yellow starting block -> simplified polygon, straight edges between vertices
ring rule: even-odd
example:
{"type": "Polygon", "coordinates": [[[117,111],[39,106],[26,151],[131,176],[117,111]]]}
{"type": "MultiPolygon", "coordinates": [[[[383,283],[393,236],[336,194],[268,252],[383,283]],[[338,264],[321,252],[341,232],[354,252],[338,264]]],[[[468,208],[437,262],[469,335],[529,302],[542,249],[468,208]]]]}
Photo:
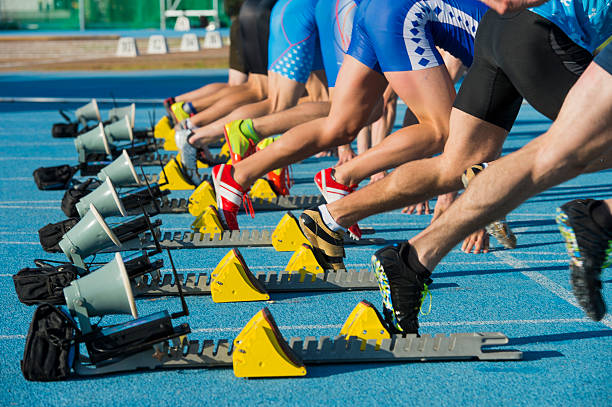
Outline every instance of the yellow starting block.
{"type": "Polygon", "coordinates": [[[160,172],[159,177],[159,181],[160,189],[165,190],[188,190],[195,189],[195,185],[194,185],[184,177],[182,168],[180,164],[176,159],[172,159],[164,166],[164,170],[160,172]]]}
{"type": "Polygon", "coordinates": [[[243,257],[237,249],[233,249],[221,260],[211,275],[211,292],[212,298],[215,303],[259,301],[265,301],[270,299],[269,295],[261,284],[254,276],[244,261],[243,257]]]}
{"type": "Polygon", "coordinates": [[[268,180],[260,178],[253,185],[249,193],[250,197],[254,200],[256,198],[271,201],[279,196],[274,192],[268,180]]]}
{"type": "Polygon", "coordinates": [[[220,234],[224,229],[219,218],[217,210],[215,206],[211,205],[205,209],[204,212],[197,217],[192,224],[191,227],[194,232],[216,234],[220,234]]]}
{"type": "Polygon", "coordinates": [[[363,340],[361,346],[361,350],[365,350],[366,345],[368,340],[376,339],[376,350],[379,350],[382,339],[389,339],[390,335],[383,322],[380,314],[372,304],[364,300],[359,303],[353,310],[341,328],[340,335],[348,337],[357,337],[363,340]]]}
{"type": "MultiPolygon", "coordinates": [[[[219,155],[224,156],[230,157],[230,153],[229,146],[226,141],[225,141],[222,146],[219,155]]],[[[231,157],[229,162],[228,160],[228,164],[231,164],[231,157]]]]}
{"type": "Polygon", "coordinates": [[[196,217],[200,216],[209,206],[216,206],[216,195],[213,187],[209,181],[203,181],[194,191],[191,195],[188,200],[188,209],[190,214],[196,217]]]}
{"type": "Polygon", "coordinates": [[[303,234],[298,224],[298,221],[291,212],[287,212],[282,218],[275,229],[272,234],[272,244],[276,251],[298,251],[303,244],[310,244],[303,234]]]}
{"type": "Polygon", "coordinates": [[[158,139],[163,139],[164,143],[163,148],[167,151],[177,151],[175,140],[175,131],[170,122],[169,117],[165,116],[154,126],[154,137],[158,139]]]}
{"type": "Polygon", "coordinates": [[[285,269],[287,271],[300,271],[300,283],[305,280],[306,275],[310,275],[313,282],[316,277],[315,275],[325,271],[325,267],[320,264],[315,255],[312,246],[306,244],[302,244],[299,249],[294,252],[289,261],[285,269]]]}
{"type": "Polygon", "coordinates": [[[232,355],[234,375],[238,377],[288,377],[305,376],[307,372],[303,363],[291,349],[281,334],[273,318],[268,309],[264,308],[249,321],[234,341],[234,350],[232,355]]]}
{"type": "MultiPolygon", "coordinates": [[[[201,160],[196,160],[196,162],[197,168],[201,169],[205,168],[209,168],[209,165],[205,163],[200,161],[201,160]]],[[[177,153],[175,157],[179,162],[181,161],[180,157],[181,157],[180,153],[177,153]]]]}
{"type": "Polygon", "coordinates": [[[161,139],[165,139],[169,136],[168,135],[169,132],[173,132],[173,128],[168,117],[164,116],[158,121],[154,127],[154,138],[161,139]]]}

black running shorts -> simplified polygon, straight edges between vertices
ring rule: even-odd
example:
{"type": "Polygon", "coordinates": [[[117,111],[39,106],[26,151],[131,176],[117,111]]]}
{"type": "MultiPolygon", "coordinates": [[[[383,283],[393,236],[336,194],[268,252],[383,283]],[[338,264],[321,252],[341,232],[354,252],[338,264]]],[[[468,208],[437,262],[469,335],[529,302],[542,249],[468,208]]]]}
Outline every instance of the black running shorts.
{"type": "Polygon", "coordinates": [[[569,39],[557,26],[536,14],[526,10],[501,16],[489,9],[480,22],[476,36],[474,62],[463,82],[454,104],[455,107],[471,115],[503,128],[509,131],[514,123],[524,98],[537,110],[551,119],[555,119],[569,90],[592,60],[592,54],[569,39]]]}
{"type": "Polygon", "coordinates": [[[268,46],[270,15],[272,9],[277,0],[246,0],[241,7],[239,15],[244,64],[247,73],[267,75],[268,59],[268,46]]]}
{"type": "Polygon", "coordinates": [[[240,31],[240,23],[238,18],[238,16],[231,17],[230,36],[229,61],[229,65],[230,69],[234,69],[243,73],[247,73],[247,71],[244,64],[243,55],[242,41],[240,31]]]}
{"type": "Polygon", "coordinates": [[[595,63],[601,67],[609,73],[612,74],[612,43],[606,46],[594,59],[595,63]]]}

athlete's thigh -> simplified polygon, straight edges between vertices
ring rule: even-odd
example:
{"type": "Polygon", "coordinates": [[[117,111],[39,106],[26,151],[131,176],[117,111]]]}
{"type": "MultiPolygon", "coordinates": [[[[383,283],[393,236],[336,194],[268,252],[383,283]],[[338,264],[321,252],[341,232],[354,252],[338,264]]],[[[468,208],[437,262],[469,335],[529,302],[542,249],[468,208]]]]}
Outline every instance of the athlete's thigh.
{"type": "Polygon", "coordinates": [[[276,104],[287,106],[295,105],[300,98],[304,95],[305,87],[305,83],[298,82],[276,72],[270,71],[268,73],[268,98],[276,104]]]}
{"type": "Polygon", "coordinates": [[[445,65],[440,65],[436,67],[421,70],[398,72],[385,72],[385,76],[393,89],[397,94],[406,104],[418,119],[420,123],[429,122],[444,122],[444,127],[448,128],[447,124],[450,116],[450,112],[455,98],[455,91],[450,77],[445,65]]]}
{"type": "MultiPolygon", "coordinates": [[[[591,165],[592,161],[599,160],[608,160],[612,144],[612,64],[608,73],[605,67],[596,63],[597,59],[587,69],[570,91],[562,107],[558,117],[546,134],[542,136],[544,143],[540,145],[539,161],[554,163],[559,162],[575,163],[579,165],[591,165]]],[[[600,168],[610,167],[610,163],[601,162],[600,168]]]]}
{"type": "Polygon", "coordinates": [[[360,127],[367,123],[373,110],[380,104],[382,96],[387,85],[387,81],[383,75],[369,68],[351,56],[347,55],[344,60],[337,79],[335,87],[332,94],[332,104],[329,117],[347,124],[349,128],[360,127]]]}
{"type": "Polygon", "coordinates": [[[450,118],[450,132],[440,159],[442,166],[447,169],[449,175],[454,176],[461,173],[471,165],[496,159],[501,153],[502,147],[508,133],[505,129],[456,108],[453,107],[450,118]]]}

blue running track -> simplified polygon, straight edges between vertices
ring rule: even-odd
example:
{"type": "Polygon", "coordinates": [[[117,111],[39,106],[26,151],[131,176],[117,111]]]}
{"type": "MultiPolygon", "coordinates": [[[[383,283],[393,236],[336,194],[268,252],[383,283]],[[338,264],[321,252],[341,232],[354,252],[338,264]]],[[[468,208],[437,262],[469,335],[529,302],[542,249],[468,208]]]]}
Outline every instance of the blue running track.
{"type": "MultiPolygon", "coordinates": [[[[453,250],[435,272],[432,313],[422,318],[422,333],[485,332],[501,331],[512,339],[507,347],[524,351],[523,362],[453,362],[394,364],[381,363],[309,366],[307,378],[254,380],[236,379],[230,369],[141,372],[53,383],[25,382],[18,367],[33,309],[17,301],[11,276],[37,258],[63,260],[63,256],[44,253],[38,242],[37,230],[43,225],[65,219],[59,204],[64,191],[46,192],[37,190],[31,175],[34,168],[77,162],[72,140],[51,139],[51,123],[61,120],[56,109],[74,109],[71,104],[0,103],[0,274],[0,356],[1,406],[74,406],[305,405],[609,405],[612,399],[612,387],[609,376],[612,365],[612,317],[598,323],[590,321],[575,303],[568,280],[568,259],[554,220],[555,208],[574,198],[609,198],[612,194],[612,171],[582,176],[532,198],[507,217],[518,238],[517,250],[494,249],[489,254],[475,255],[453,250]]],[[[269,306],[284,336],[335,336],[353,307],[364,298],[380,307],[379,293],[375,291],[360,292],[273,294],[270,303],[214,304],[209,297],[189,297],[191,339],[231,339],[262,306],[269,306]]],[[[0,74],[0,97],[14,96],[128,98],[162,98],[225,78],[222,72],[187,71],[183,72],[112,73],[0,74]]],[[[431,215],[406,215],[396,211],[365,219],[361,225],[376,228],[376,235],[393,242],[414,236],[430,222],[431,215]]],[[[504,148],[504,155],[516,150],[547,129],[551,122],[525,105],[504,148]]],[[[210,271],[227,251],[223,249],[176,251],[174,258],[179,271],[210,271]]],[[[251,270],[282,270],[291,253],[275,253],[271,247],[241,250],[251,270]]],[[[334,163],[334,158],[310,159],[294,166],[294,194],[315,194],[312,178],[316,171],[334,163]]],[[[279,212],[261,212],[253,219],[242,213],[238,220],[244,228],[273,228],[283,214],[279,212]]],[[[179,311],[180,304],[176,298],[136,300],[141,316],[160,310],[179,311]]],[[[346,265],[352,268],[365,268],[375,247],[348,247],[346,265]]],[[[191,215],[163,215],[163,229],[184,230],[192,221],[191,215]]],[[[148,126],[147,111],[155,108],[157,119],[163,114],[161,106],[138,105],[136,128],[148,126]]],[[[611,274],[602,275],[605,298],[612,305],[611,274]]],[[[105,317],[104,323],[124,321],[124,317],[105,317]]],[[[103,105],[103,116],[111,106],[103,105]]]]}

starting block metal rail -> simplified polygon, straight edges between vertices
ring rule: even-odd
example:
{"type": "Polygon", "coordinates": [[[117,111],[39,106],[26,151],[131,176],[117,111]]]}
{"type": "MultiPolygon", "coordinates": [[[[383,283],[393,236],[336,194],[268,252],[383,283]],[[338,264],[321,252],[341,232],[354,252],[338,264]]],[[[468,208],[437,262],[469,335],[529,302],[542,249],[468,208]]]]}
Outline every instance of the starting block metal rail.
{"type": "MultiPolygon", "coordinates": [[[[153,153],[149,153],[137,156],[131,159],[134,165],[147,166],[159,166],[161,161],[161,165],[165,165],[171,160],[176,157],[176,153],[166,152],[157,152],[153,153]]],[[[229,158],[229,156],[217,154],[212,157],[212,164],[215,165],[221,164],[227,162],[229,158]]]]}
{"type": "MultiPolygon", "coordinates": [[[[374,273],[366,269],[352,270],[338,271],[330,270],[315,274],[310,274],[302,278],[301,271],[288,271],[260,272],[254,273],[254,278],[260,282],[267,292],[295,292],[318,291],[368,290],[379,289],[374,273]]],[[[178,295],[178,289],[172,274],[158,274],[144,276],[132,286],[133,291],[135,296],[173,296],[178,295]]],[[[209,274],[205,273],[178,274],[184,295],[211,295],[211,283],[209,274]]]]}
{"type": "MultiPolygon", "coordinates": [[[[296,210],[306,209],[311,207],[318,206],[325,203],[324,198],[320,195],[297,195],[295,196],[281,196],[269,199],[259,198],[251,198],[254,210],[259,211],[273,211],[296,210]]],[[[156,199],[160,209],[160,214],[182,214],[189,213],[189,203],[188,199],[180,198],[169,199],[166,197],[156,199]]],[[[147,207],[147,211],[151,213],[155,212],[155,206],[152,204],[147,207]]],[[[128,215],[136,215],[140,214],[140,210],[128,211],[128,215]]]]}
{"type": "Polygon", "coordinates": [[[337,337],[295,337],[285,340],[267,307],[262,309],[248,322],[234,340],[200,341],[174,337],[171,343],[167,340],[120,359],[111,359],[96,365],[88,364],[90,360],[78,354],[74,371],[80,375],[87,376],[146,369],[171,369],[232,367],[236,377],[290,377],[305,376],[307,372],[306,365],[317,364],[379,362],[417,362],[452,360],[522,360],[522,352],[513,350],[487,350],[482,347],[508,344],[509,339],[499,332],[424,335],[410,334],[404,335],[390,334],[381,316],[371,303],[362,300],[352,311],[337,337]]]}
{"type": "MultiPolygon", "coordinates": [[[[185,232],[164,232],[160,234],[159,241],[162,249],[189,249],[212,248],[255,247],[273,246],[272,236],[275,230],[269,229],[262,230],[222,231],[219,233],[203,233],[187,231],[185,232]]],[[[107,253],[128,251],[151,250],[156,248],[155,242],[151,234],[148,232],[138,239],[133,239],[122,243],[122,246],[114,246],[100,251],[107,253]]],[[[346,234],[345,239],[345,245],[381,245],[385,243],[385,239],[379,238],[362,238],[358,241],[351,238],[346,234]]]]}
{"type": "MultiPolygon", "coordinates": [[[[509,340],[504,334],[496,332],[462,333],[427,335],[391,335],[391,339],[383,339],[379,345],[375,339],[367,340],[364,348],[362,339],[355,337],[293,337],[288,340],[289,347],[306,365],[318,364],[380,362],[418,362],[472,360],[491,361],[514,361],[522,359],[522,352],[513,350],[486,351],[482,346],[494,346],[507,344],[509,340]]],[[[231,346],[231,340],[222,339],[217,341],[207,340],[201,341],[191,340],[187,343],[170,345],[166,342],[162,349],[155,352],[151,349],[127,357],[117,362],[91,367],[78,363],[75,370],[78,375],[87,376],[145,369],[171,369],[232,367],[234,350],[231,346]]]]}

